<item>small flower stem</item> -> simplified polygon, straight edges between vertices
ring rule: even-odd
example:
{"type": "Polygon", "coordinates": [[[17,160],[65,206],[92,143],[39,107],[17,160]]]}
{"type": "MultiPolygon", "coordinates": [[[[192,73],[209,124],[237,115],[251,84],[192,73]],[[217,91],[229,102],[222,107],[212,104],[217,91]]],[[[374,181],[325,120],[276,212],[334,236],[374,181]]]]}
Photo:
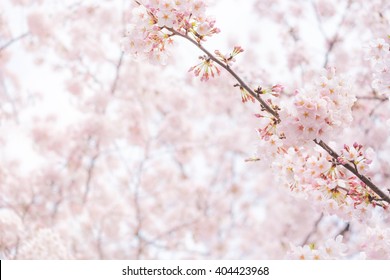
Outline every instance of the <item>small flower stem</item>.
{"type": "MultiPolygon", "coordinates": [[[[195,40],[188,36],[177,31],[172,28],[164,27],[168,30],[173,34],[184,38],[189,41],[197,47],[202,51],[212,60],[223,68],[233,76],[244,89],[260,103],[267,112],[274,116],[277,121],[280,122],[280,118],[277,112],[273,109],[257,94],[253,90],[227,65],[222,62],[195,40]]],[[[388,196],[373,183],[372,183],[370,179],[365,176],[361,174],[349,163],[346,163],[341,165],[351,172],[370,188],[370,189],[385,201],[390,204],[390,197],[388,196]]],[[[322,140],[314,139],[313,141],[319,146],[323,149],[331,156],[336,160],[338,160],[339,156],[337,153],[324,142],[322,140]]]]}

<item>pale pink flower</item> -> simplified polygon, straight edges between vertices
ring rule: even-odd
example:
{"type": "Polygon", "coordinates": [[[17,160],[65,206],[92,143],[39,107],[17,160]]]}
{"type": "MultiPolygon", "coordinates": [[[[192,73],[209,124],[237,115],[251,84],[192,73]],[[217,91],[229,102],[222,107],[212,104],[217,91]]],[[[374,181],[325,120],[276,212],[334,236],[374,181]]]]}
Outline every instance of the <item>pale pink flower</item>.
{"type": "Polygon", "coordinates": [[[163,9],[165,10],[160,10],[156,12],[156,14],[158,21],[158,26],[162,27],[166,27],[170,28],[174,27],[174,24],[177,20],[173,11],[168,9],[163,9]]]}
{"type": "Polygon", "coordinates": [[[368,46],[366,47],[367,55],[367,59],[371,59],[374,63],[382,61],[383,59],[389,55],[390,47],[389,43],[384,40],[383,38],[379,38],[370,42],[368,46]]]}
{"type": "Polygon", "coordinates": [[[220,60],[225,63],[226,63],[226,65],[230,66],[235,62],[235,58],[236,56],[244,51],[240,46],[235,46],[232,52],[224,55],[218,50],[215,51],[215,53],[220,60]]]}
{"type": "Polygon", "coordinates": [[[193,16],[200,17],[204,17],[206,9],[206,5],[204,1],[202,0],[192,0],[194,1],[190,1],[192,6],[191,7],[191,12],[195,15],[193,16]]]}
{"type": "Polygon", "coordinates": [[[215,26],[215,21],[205,16],[205,11],[206,7],[204,1],[178,1],[164,0],[162,1],[144,1],[133,8],[125,37],[122,41],[123,50],[138,56],[149,58],[153,62],[157,62],[161,64],[165,64],[169,55],[169,50],[176,32],[189,35],[199,42],[204,41],[206,37],[212,36],[220,31],[215,26]]]}
{"type": "Polygon", "coordinates": [[[313,260],[315,256],[316,252],[316,251],[311,248],[307,245],[301,246],[296,246],[290,245],[291,249],[290,250],[287,254],[287,259],[307,260],[313,260]]]}
{"type": "Polygon", "coordinates": [[[374,79],[372,85],[377,91],[379,94],[388,96],[389,94],[390,96],[390,50],[389,53],[382,62],[378,63],[375,68],[376,72],[374,74],[374,79]]]}
{"type": "Polygon", "coordinates": [[[323,246],[319,247],[319,251],[320,251],[322,256],[324,256],[324,259],[341,259],[345,256],[347,249],[347,245],[342,242],[343,238],[343,236],[339,235],[334,239],[328,239],[323,246]]]}
{"type": "Polygon", "coordinates": [[[277,85],[272,86],[271,91],[276,93],[280,93],[283,92],[284,88],[284,86],[279,84],[275,84],[277,85]]]}

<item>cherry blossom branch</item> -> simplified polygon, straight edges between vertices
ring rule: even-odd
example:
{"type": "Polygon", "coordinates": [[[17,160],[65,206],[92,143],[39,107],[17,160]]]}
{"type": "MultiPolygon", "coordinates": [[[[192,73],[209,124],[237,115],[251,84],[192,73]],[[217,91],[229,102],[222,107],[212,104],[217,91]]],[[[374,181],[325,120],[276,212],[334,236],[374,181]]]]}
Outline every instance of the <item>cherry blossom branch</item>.
{"type": "MultiPolygon", "coordinates": [[[[238,82],[240,86],[244,88],[252,97],[259,101],[264,109],[275,117],[276,123],[280,123],[280,119],[277,111],[272,108],[257,94],[232,70],[228,65],[223,63],[205,48],[198,42],[190,37],[186,34],[183,34],[177,31],[172,28],[164,27],[172,33],[172,34],[180,36],[189,41],[196,46],[207,55],[209,59],[213,61],[219,65],[232,75],[238,82]]],[[[384,201],[390,204],[390,198],[375,185],[370,179],[363,175],[358,172],[357,168],[353,166],[349,163],[339,163],[351,172],[371,189],[375,193],[384,201]]],[[[337,161],[340,156],[323,141],[319,139],[314,139],[313,141],[324,150],[337,161]]]]}
{"type": "MultiPolygon", "coordinates": [[[[195,77],[202,73],[201,81],[206,81],[211,77],[215,77],[215,72],[219,75],[220,71],[216,65],[218,65],[227,71],[238,83],[233,86],[240,87],[243,102],[256,100],[260,103],[261,111],[267,111],[270,115],[271,122],[263,129],[258,130],[262,137],[270,137],[275,134],[270,130],[276,129],[276,126],[282,122],[278,112],[281,109],[270,101],[264,101],[260,94],[266,93],[260,88],[253,90],[241,79],[239,75],[229,67],[235,56],[243,51],[241,47],[235,47],[232,53],[228,56],[222,55],[219,51],[215,51],[215,56],[210,52],[201,44],[205,37],[218,33],[219,29],[214,27],[214,21],[197,16],[197,12],[202,8],[202,5],[193,7],[196,11],[189,12],[172,9],[169,5],[157,9],[145,7],[138,10],[140,24],[147,24],[151,29],[145,29],[137,30],[136,25],[130,25],[125,37],[125,50],[129,50],[139,55],[139,49],[145,47],[145,42],[151,48],[147,55],[151,58],[157,61],[163,62],[165,58],[163,53],[167,45],[173,42],[171,38],[176,35],[187,40],[201,50],[205,55],[198,57],[202,61],[197,66],[191,67],[189,71],[194,71],[195,77]],[[167,33],[160,31],[167,30],[167,33]],[[139,33],[144,34],[139,37],[139,33]],[[173,13],[174,17],[169,16],[173,13]]],[[[390,198],[383,193],[377,186],[372,183],[370,179],[359,173],[358,165],[361,161],[356,162],[349,159],[347,161],[342,153],[341,157],[334,151],[313,132],[313,127],[306,129],[313,135],[301,141],[312,140],[334,158],[332,161],[334,166],[343,166],[352,173],[365,184],[363,187],[367,187],[373,191],[380,199],[367,192],[360,200],[367,200],[372,203],[383,202],[390,203],[390,198]]],[[[335,73],[334,69],[328,68],[328,76],[333,77],[335,73]]],[[[347,10],[343,15],[339,26],[343,25],[346,15],[347,10]]],[[[286,139],[285,130],[278,137],[281,139],[286,139]]],[[[349,105],[345,108],[340,107],[335,110],[351,109],[349,105]]],[[[328,54],[332,51],[333,46],[329,45],[328,54]]],[[[279,85],[274,92],[280,92],[279,85]]],[[[334,44],[339,33],[336,32],[334,44]]],[[[141,2],[135,1],[140,6],[142,6],[141,2]]],[[[323,120],[326,124],[330,120],[323,120]]],[[[296,139],[299,144],[301,139],[296,139]]],[[[290,135],[292,140],[294,135],[290,135]]],[[[266,117],[259,114],[260,117],[266,117]]],[[[290,126],[287,120],[287,126],[290,126]]],[[[304,104],[305,100],[301,100],[304,104]]],[[[350,148],[346,145],[346,149],[350,148]]]]}
{"type": "Polygon", "coordinates": [[[278,122],[280,122],[280,119],[278,113],[267,104],[259,95],[259,94],[254,92],[228,65],[223,63],[199,43],[198,42],[187,35],[181,33],[171,28],[164,27],[168,30],[174,34],[184,38],[189,41],[196,46],[201,50],[213,61],[222,67],[236,79],[241,87],[245,89],[248,93],[260,103],[266,111],[273,115],[277,121],[278,122]]]}
{"type": "MultiPolygon", "coordinates": [[[[380,189],[373,183],[372,183],[370,179],[363,175],[358,172],[355,166],[354,166],[349,163],[343,163],[341,165],[351,172],[357,177],[364,183],[383,200],[390,204],[390,197],[388,196],[380,189]]],[[[321,140],[315,139],[314,141],[316,144],[322,148],[331,156],[336,160],[340,157],[338,153],[336,152],[331,148],[324,142],[321,140]]]]}

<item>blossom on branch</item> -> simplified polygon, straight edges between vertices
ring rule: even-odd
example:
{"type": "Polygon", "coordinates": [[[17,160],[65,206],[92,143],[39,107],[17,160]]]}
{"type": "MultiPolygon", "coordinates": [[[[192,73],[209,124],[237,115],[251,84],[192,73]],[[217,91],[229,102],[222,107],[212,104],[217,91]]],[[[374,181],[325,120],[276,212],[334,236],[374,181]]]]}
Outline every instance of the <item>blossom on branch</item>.
{"type": "Polygon", "coordinates": [[[169,0],[159,1],[135,1],[135,6],[132,10],[127,30],[122,42],[123,48],[126,52],[139,56],[148,58],[152,61],[156,61],[164,65],[169,54],[169,50],[168,46],[173,44],[172,37],[178,34],[185,36],[189,35],[199,44],[209,37],[219,32],[219,29],[215,27],[215,21],[205,15],[205,2],[201,0],[197,1],[191,1],[187,0],[179,1],[173,1],[169,0]]]}
{"type": "Polygon", "coordinates": [[[194,35],[194,39],[199,43],[205,40],[205,37],[209,37],[220,32],[220,30],[214,26],[216,21],[212,20],[205,20],[207,21],[196,23],[192,23],[192,25],[196,28],[190,28],[189,31],[194,35]]]}
{"type": "Polygon", "coordinates": [[[349,145],[344,145],[344,149],[341,151],[341,155],[338,159],[338,160],[341,164],[348,163],[352,163],[356,169],[360,172],[363,172],[367,170],[369,165],[372,161],[373,160],[368,159],[368,158],[364,150],[362,145],[355,143],[354,143],[352,147],[348,146],[349,145]]]}
{"type": "Polygon", "coordinates": [[[210,58],[206,56],[200,56],[199,58],[202,62],[194,66],[189,69],[189,72],[193,71],[196,77],[197,76],[201,76],[201,81],[207,81],[211,78],[210,77],[214,78],[216,74],[217,75],[220,75],[220,70],[210,58]]]}
{"type": "Polygon", "coordinates": [[[341,259],[345,255],[347,251],[347,247],[343,241],[343,236],[339,235],[334,239],[332,238],[327,240],[325,243],[317,248],[315,244],[306,245],[302,246],[296,246],[290,245],[290,250],[287,254],[288,259],[313,260],[334,260],[341,259]]]}
{"type": "Polygon", "coordinates": [[[249,101],[252,101],[253,103],[257,100],[241,85],[237,84],[233,86],[235,87],[239,87],[241,94],[241,99],[243,103],[245,103],[249,101]]]}
{"type": "Polygon", "coordinates": [[[234,61],[235,63],[235,56],[236,56],[244,51],[240,46],[235,46],[232,52],[228,54],[224,55],[218,50],[215,51],[215,53],[221,62],[225,63],[227,66],[231,66],[234,61]]]}
{"type": "Polygon", "coordinates": [[[330,139],[339,132],[352,121],[352,107],[356,99],[350,90],[350,86],[347,80],[341,76],[336,75],[335,68],[327,68],[323,73],[319,80],[310,88],[299,91],[297,91],[294,97],[293,102],[289,107],[281,111],[281,123],[279,127],[280,131],[286,136],[286,145],[297,145],[310,142],[314,139],[330,139]]]}

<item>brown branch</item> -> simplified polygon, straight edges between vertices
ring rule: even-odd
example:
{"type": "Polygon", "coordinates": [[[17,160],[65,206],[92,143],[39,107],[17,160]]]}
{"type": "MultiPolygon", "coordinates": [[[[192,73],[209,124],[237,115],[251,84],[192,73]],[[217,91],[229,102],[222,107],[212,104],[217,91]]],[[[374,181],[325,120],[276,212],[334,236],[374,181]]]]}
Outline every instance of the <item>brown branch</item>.
{"type": "Polygon", "coordinates": [[[262,105],[267,112],[271,114],[279,121],[280,121],[279,115],[278,114],[275,110],[271,108],[267,102],[266,102],[247,85],[229,66],[222,62],[212,54],[199,43],[190,37],[175,30],[174,29],[165,27],[168,30],[174,34],[184,38],[189,41],[196,46],[201,50],[213,61],[219,65],[223,68],[234,77],[242,88],[243,88],[262,105]]]}
{"type": "MultiPolygon", "coordinates": [[[[59,193],[58,197],[55,199],[54,203],[51,217],[52,221],[53,224],[55,220],[59,210],[60,205],[64,202],[63,198],[63,193],[62,186],[59,185],[57,190],[54,191],[59,193]]],[[[53,180],[50,184],[52,189],[54,189],[56,185],[54,181],[53,180]]]]}
{"type": "Polygon", "coordinates": [[[344,234],[346,234],[350,229],[350,223],[348,223],[350,222],[346,223],[342,230],[335,236],[335,238],[340,235],[344,236],[344,234]]]}
{"type": "Polygon", "coordinates": [[[329,61],[329,57],[332,52],[334,48],[336,43],[337,43],[340,36],[341,27],[343,26],[346,19],[347,14],[352,3],[351,0],[349,0],[342,16],[341,20],[337,26],[335,34],[333,35],[331,40],[328,39],[322,25],[322,21],[320,16],[318,12],[317,6],[315,5],[314,1],[311,2],[314,10],[317,21],[320,31],[324,38],[328,43],[328,48],[325,55],[325,58],[323,66],[325,69],[328,65],[329,61]]]}
{"type": "MultiPolygon", "coordinates": [[[[364,183],[374,192],[381,198],[385,201],[390,204],[390,197],[388,196],[373,183],[372,183],[370,179],[363,175],[358,172],[354,166],[349,163],[343,163],[345,164],[340,164],[343,166],[357,177],[364,183]]],[[[315,139],[314,142],[319,146],[322,148],[331,156],[336,160],[339,158],[339,155],[323,141],[315,139]]]]}
{"type": "Polygon", "coordinates": [[[332,40],[329,40],[327,35],[323,27],[323,24],[319,13],[316,5],[314,1],[311,1],[312,6],[314,11],[320,33],[321,33],[325,40],[328,44],[328,46],[327,50],[325,54],[325,59],[323,65],[323,66],[325,69],[328,65],[329,61],[329,57],[337,41],[337,37],[338,31],[337,31],[332,40]]]}
{"type": "Polygon", "coordinates": [[[115,77],[111,88],[111,95],[114,95],[116,90],[119,77],[119,74],[122,63],[123,62],[124,52],[121,52],[121,54],[116,65],[115,77]]]}
{"type": "MultiPolygon", "coordinates": [[[[164,27],[169,31],[189,41],[197,47],[202,51],[213,61],[219,65],[223,68],[235,78],[241,86],[251,94],[263,107],[267,112],[273,115],[278,122],[280,122],[279,116],[276,110],[273,109],[257,94],[227,65],[221,61],[212,54],[199,43],[195,40],[190,37],[186,34],[183,34],[171,28],[164,27]]],[[[342,164],[345,168],[351,172],[363,182],[374,192],[381,198],[385,201],[390,204],[390,197],[380,190],[370,179],[365,176],[361,174],[349,163],[344,163],[346,164],[342,164]]],[[[326,143],[319,139],[313,139],[314,142],[323,149],[336,160],[339,158],[339,155],[329,147],[326,143]]],[[[341,26],[343,22],[345,17],[345,14],[340,24],[341,26]]]]}
{"type": "Polygon", "coordinates": [[[317,230],[319,224],[322,220],[324,216],[324,215],[322,212],[321,215],[319,217],[316,221],[312,229],[305,238],[301,245],[302,246],[306,245],[309,240],[311,237],[317,230]]]}
{"type": "Polygon", "coordinates": [[[98,156],[99,155],[96,155],[91,159],[90,164],[87,171],[87,177],[85,191],[84,189],[83,201],[84,205],[86,203],[87,199],[90,189],[90,185],[92,178],[92,176],[96,160],[98,156]]]}
{"type": "Polygon", "coordinates": [[[371,96],[357,96],[356,98],[359,100],[375,100],[383,102],[388,101],[389,101],[389,98],[387,97],[371,96]]]}
{"type": "Polygon", "coordinates": [[[99,144],[97,144],[96,150],[97,148],[96,154],[92,156],[89,166],[87,170],[87,177],[86,184],[83,197],[83,203],[85,204],[87,200],[88,195],[90,190],[90,186],[94,169],[95,167],[96,161],[98,158],[100,154],[99,153],[99,144]]]}

